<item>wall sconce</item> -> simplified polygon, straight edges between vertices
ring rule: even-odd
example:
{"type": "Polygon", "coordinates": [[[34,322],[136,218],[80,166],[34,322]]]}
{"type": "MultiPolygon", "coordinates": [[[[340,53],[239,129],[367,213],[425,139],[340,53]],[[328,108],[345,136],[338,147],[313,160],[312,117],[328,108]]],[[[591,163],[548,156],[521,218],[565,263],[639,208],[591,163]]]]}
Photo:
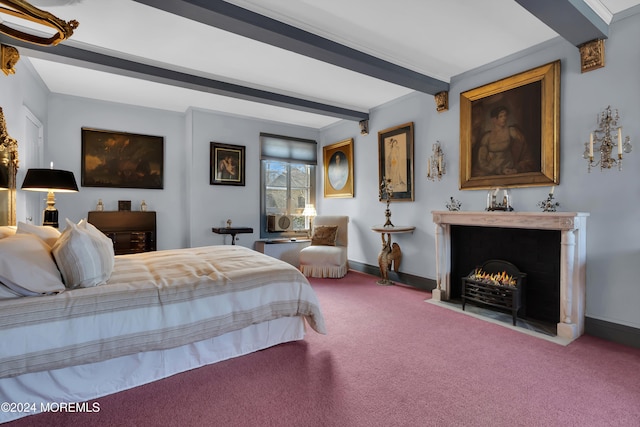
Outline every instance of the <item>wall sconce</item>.
{"type": "Polygon", "coordinates": [[[610,169],[617,164],[619,172],[622,168],[623,153],[630,153],[632,149],[629,136],[626,136],[623,143],[622,131],[622,127],[618,125],[619,116],[617,110],[612,110],[609,105],[598,117],[598,128],[590,134],[590,139],[588,143],[585,143],[584,159],[588,160],[588,172],[591,172],[591,168],[600,165],[600,169],[610,169]],[[612,157],[613,148],[617,143],[617,159],[612,157]],[[594,162],[594,150],[599,152],[600,158],[594,162]],[[611,132],[617,132],[617,138],[615,141],[611,132]]]}
{"type": "Polygon", "coordinates": [[[361,120],[359,123],[360,131],[361,135],[368,135],[369,133],[369,121],[367,120],[361,120]]]}
{"type": "Polygon", "coordinates": [[[22,187],[23,190],[47,192],[47,206],[43,213],[43,225],[58,228],[58,212],[55,206],[55,199],[54,192],[79,192],[73,172],[67,171],[52,169],[28,169],[22,187]]]}
{"type": "Polygon", "coordinates": [[[432,145],[433,155],[428,159],[427,170],[427,178],[432,181],[435,181],[436,177],[439,181],[445,173],[445,167],[444,154],[441,148],[439,141],[432,145]]]}

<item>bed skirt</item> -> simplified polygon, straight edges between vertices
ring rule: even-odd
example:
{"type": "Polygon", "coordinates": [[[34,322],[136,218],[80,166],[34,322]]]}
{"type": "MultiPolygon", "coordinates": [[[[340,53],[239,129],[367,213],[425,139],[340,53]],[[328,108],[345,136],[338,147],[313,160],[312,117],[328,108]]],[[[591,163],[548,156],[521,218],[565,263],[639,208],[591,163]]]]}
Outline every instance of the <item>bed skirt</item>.
{"type": "MultiPolygon", "coordinates": [[[[199,367],[244,355],[282,343],[304,339],[306,321],[301,317],[284,317],[254,325],[213,338],[170,349],[144,352],[93,363],[48,371],[29,373],[13,377],[0,379],[0,402],[29,403],[39,411],[40,405],[65,402],[84,402],[142,385],[199,367]]],[[[0,411],[0,424],[32,414],[34,412],[12,412],[0,411]]]]}

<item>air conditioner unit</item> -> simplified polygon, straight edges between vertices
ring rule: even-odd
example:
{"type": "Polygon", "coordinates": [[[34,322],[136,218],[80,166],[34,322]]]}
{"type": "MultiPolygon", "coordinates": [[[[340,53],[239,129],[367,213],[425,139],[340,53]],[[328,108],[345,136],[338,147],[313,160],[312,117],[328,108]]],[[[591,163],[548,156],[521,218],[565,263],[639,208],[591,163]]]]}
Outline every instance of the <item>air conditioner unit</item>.
{"type": "Polygon", "coordinates": [[[269,232],[286,231],[293,229],[293,220],[291,216],[287,215],[277,214],[279,215],[267,215],[267,228],[269,232]]]}

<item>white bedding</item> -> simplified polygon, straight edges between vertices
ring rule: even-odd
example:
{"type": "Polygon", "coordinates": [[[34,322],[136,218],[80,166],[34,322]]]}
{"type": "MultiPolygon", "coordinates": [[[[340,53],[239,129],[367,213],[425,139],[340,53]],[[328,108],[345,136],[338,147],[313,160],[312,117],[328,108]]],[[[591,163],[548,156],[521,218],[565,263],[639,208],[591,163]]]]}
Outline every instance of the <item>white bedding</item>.
{"type": "Polygon", "coordinates": [[[99,361],[139,352],[171,348],[221,335],[251,325],[281,317],[302,316],[316,332],[326,333],[324,323],[317,299],[306,278],[292,266],[241,246],[211,246],[207,247],[155,252],[117,257],[114,272],[107,284],[91,288],[69,290],[57,295],[14,299],[0,301],[0,378],[99,361]]]}
{"type": "MultiPolygon", "coordinates": [[[[245,354],[281,343],[304,338],[304,320],[318,333],[327,333],[317,298],[307,279],[293,266],[241,246],[211,246],[199,248],[163,251],[116,257],[114,273],[106,284],[97,287],[68,290],[56,295],[0,300],[0,402],[32,402],[37,404],[51,402],[80,402],[143,384],[190,369],[245,354]]],[[[30,413],[0,412],[0,423],[26,415],[30,413]]]]}

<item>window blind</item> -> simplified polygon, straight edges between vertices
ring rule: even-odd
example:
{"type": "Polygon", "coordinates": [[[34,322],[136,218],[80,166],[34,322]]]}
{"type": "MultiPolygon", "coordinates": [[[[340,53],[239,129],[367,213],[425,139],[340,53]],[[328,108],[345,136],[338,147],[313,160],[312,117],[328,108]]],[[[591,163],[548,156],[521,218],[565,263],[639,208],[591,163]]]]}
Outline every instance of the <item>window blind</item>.
{"type": "Polygon", "coordinates": [[[312,165],[317,165],[317,145],[316,141],[262,133],[260,134],[261,152],[261,160],[277,160],[312,165]]]}

